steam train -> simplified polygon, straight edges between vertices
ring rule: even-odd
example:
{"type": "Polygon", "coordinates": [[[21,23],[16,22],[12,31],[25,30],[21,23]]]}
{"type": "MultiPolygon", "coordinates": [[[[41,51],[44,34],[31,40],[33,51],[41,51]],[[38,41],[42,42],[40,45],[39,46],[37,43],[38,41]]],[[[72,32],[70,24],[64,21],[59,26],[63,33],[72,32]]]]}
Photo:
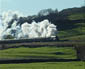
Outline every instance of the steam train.
{"type": "Polygon", "coordinates": [[[44,38],[38,38],[26,39],[12,39],[0,40],[0,44],[6,44],[19,43],[23,43],[36,42],[50,42],[55,41],[59,41],[59,39],[56,35],[56,37],[52,37],[44,38]]]}

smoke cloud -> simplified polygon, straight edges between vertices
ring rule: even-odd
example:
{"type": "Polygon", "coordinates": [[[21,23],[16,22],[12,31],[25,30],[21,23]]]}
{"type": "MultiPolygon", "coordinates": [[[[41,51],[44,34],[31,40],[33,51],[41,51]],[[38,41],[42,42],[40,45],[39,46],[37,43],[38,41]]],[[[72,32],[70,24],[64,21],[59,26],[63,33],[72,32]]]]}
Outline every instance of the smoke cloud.
{"type": "Polygon", "coordinates": [[[22,23],[20,22],[20,18],[23,17],[24,17],[20,12],[16,12],[8,11],[9,12],[5,12],[1,15],[0,20],[0,22],[2,25],[0,32],[0,39],[7,39],[11,38],[16,39],[29,38],[27,39],[34,38],[42,38],[55,37],[57,33],[57,29],[55,25],[50,22],[46,19],[42,21],[37,23],[34,21],[31,23],[26,22],[22,23]]]}

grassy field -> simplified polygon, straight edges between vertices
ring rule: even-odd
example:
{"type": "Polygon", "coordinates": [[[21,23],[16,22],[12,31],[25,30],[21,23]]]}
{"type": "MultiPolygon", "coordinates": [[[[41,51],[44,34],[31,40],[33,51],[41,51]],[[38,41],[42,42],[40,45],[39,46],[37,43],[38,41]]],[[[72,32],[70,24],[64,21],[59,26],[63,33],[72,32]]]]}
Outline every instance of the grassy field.
{"type": "MultiPolygon", "coordinates": [[[[14,58],[18,58],[33,59],[40,59],[38,58],[45,59],[51,59],[49,58],[53,59],[55,58],[68,59],[76,59],[76,50],[75,52],[74,48],[70,47],[71,48],[67,47],[63,48],[62,47],[56,48],[58,47],[46,47],[32,48],[26,48],[22,47],[20,48],[12,48],[4,50],[0,50],[0,59],[4,58],[2,59],[11,58],[9,59],[14,58]]],[[[64,62],[63,61],[61,62],[58,61],[54,62],[41,62],[27,63],[23,63],[9,64],[0,64],[0,69],[84,69],[85,62],[81,61],[72,61],[66,62],[68,61],[64,62]]]]}
{"type": "Polygon", "coordinates": [[[85,69],[85,62],[79,61],[75,62],[45,62],[41,63],[43,62],[37,63],[31,63],[17,64],[0,64],[0,69],[85,69]]]}
{"type": "Polygon", "coordinates": [[[39,59],[39,58],[46,59],[44,58],[50,59],[48,58],[52,58],[56,59],[54,58],[67,59],[75,59],[76,57],[76,53],[74,49],[75,48],[69,47],[71,48],[67,47],[65,48],[59,47],[61,48],[53,47],[46,47],[32,48],[27,48],[21,47],[19,48],[12,48],[4,50],[0,50],[0,59],[4,58],[2,59],[9,58],[26,58],[26,59],[30,58],[28,59],[32,58],[30,59],[34,58],[39,59]]]}

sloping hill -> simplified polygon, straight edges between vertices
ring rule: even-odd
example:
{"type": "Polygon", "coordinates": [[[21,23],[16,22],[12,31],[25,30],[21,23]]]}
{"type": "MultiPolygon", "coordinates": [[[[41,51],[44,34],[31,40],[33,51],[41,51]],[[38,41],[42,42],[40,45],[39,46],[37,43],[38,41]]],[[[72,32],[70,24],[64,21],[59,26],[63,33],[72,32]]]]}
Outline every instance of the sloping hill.
{"type": "MultiPolygon", "coordinates": [[[[42,10],[36,15],[24,17],[22,17],[19,19],[17,25],[19,23],[21,25],[26,22],[31,23],[33,21],[39,22],[45,20],[43,19],[48,19],[48,20],[56,25],[57,25],[57,26],[59,33],[57,36],[62,40],[63,39],[71,40],[72,37],[72,40],[75,40],[76,37],[76,39],[79,38],[77,37],[82,38],[82,35],[84,40],[85,38],[84,34],[85,36],[85,6],[82,7],[78,7],[80,8],[76,7],[72,8],[64,9],[61,11],[49,9],[46,9],[42,10]]],[[[83,39],[79,39],[77,40],[82,40],[83,39]]]]}
{"type": "MultiPolygon", "coordinates": [[[[75,14],[72,14],[67,16],[69,20],[73,21],[71,24],[69,24],[70,22],[68,22],[69,25],[67,26],[67,29],[64,28],[64,30],[60,30],[58,35],[60,38],[68,39],[68,40],[82,40],[83,41],[85,40],[85,13],[75,13],[75,14]],[[71,26],[72,28],[70,28],[71,26]],[[72,25],[71,25],[72,24],[72,25]],[[70,28],[70,29],[69,28],[70,28]]],[[[65,26],[64,27],[65,27],[65,26]]]]}

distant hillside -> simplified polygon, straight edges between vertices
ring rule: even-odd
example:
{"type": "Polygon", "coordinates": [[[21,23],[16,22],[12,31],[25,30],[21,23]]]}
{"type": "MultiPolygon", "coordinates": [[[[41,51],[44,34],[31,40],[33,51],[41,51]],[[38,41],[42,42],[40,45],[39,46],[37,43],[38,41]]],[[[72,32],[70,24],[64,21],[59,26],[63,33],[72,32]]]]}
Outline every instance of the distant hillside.
{"type": "Polygon", "coordinates": [[[74,23],[79,23],[84,22],[85,12],[85,7],[80,7],[82,8],[73,8],[65,9],[59,12],[57,11],[59,10],[55,10],[49,9],[42,10],[37,14],[39,15],[29,16],[27,18],[28,22],[30,22],[31,24],[32,20],[35,20],[37,22],[44,21],[42,20],[47,19],[59,27],[58,28],[59,31],[64,30],[71,29],[77,27],[77,25],[76,27],[74,23]]]}
{"type": "Polygon", "coordinates": [[[50,14],[46,15],[38,16],[33,19],[36,21],[41,21],[45,19],[47,19],[56,25],[57,25],[58,31],[59,29],[59,34],[57,35],[61,38],[60,39],[75,40],[83,40],[81,41],[85,40],[85,7],[80,7],[82,8],[71,8],[65,9],[59,12],[57,10],[55,13],[55,10],[52,14],[52,11],[50,14]]]}
{"type": "Polygon", "coordinates": [[[79,8],[75,8],[77,7],[65,9],[59,12],[58,12],[57,8],[56,10],[48,9],[41,10],[37,15],[36,15],[25,17],[20,19],[20,22],[21,24],[25,22],[31,23],[34,19],[36,22],[39,22],[45,19],[49,19],[48,20],[56,25],[57,25],[58,31],[59,29],[59,34],[58,35],[60,38],[61,39],[76,40],[74,39],[78,40],[76,39],[81,40],[83,39],[81,39],[82,37],[85,41],[85,6],[79,8]]]}
{"type": "MultiPolygon", "coordinates": [[[[60,29],[59,34],[60,37],[71,40],[78,40],[85,41],[85,7],[80,7],[82,8],[72,8],[63,10],[59,13],[63,13],[63,15],[62,15],[64,18],[65,19],[70,21],[66,24],[66,22],[63,22],[65,25],[61,24],[62,25],[63,25],[63,30],[60,29]],[[67,29],[65,29],[66,26],[67,29]],[[64,13],[65,13],[65,14],[64,15],[64,13]],[[70,23],[70,24],[69,25],[69,23],[70,23]]],[[[62,19],[63,19],[63,18],[62,18],[62,19]]]]}

